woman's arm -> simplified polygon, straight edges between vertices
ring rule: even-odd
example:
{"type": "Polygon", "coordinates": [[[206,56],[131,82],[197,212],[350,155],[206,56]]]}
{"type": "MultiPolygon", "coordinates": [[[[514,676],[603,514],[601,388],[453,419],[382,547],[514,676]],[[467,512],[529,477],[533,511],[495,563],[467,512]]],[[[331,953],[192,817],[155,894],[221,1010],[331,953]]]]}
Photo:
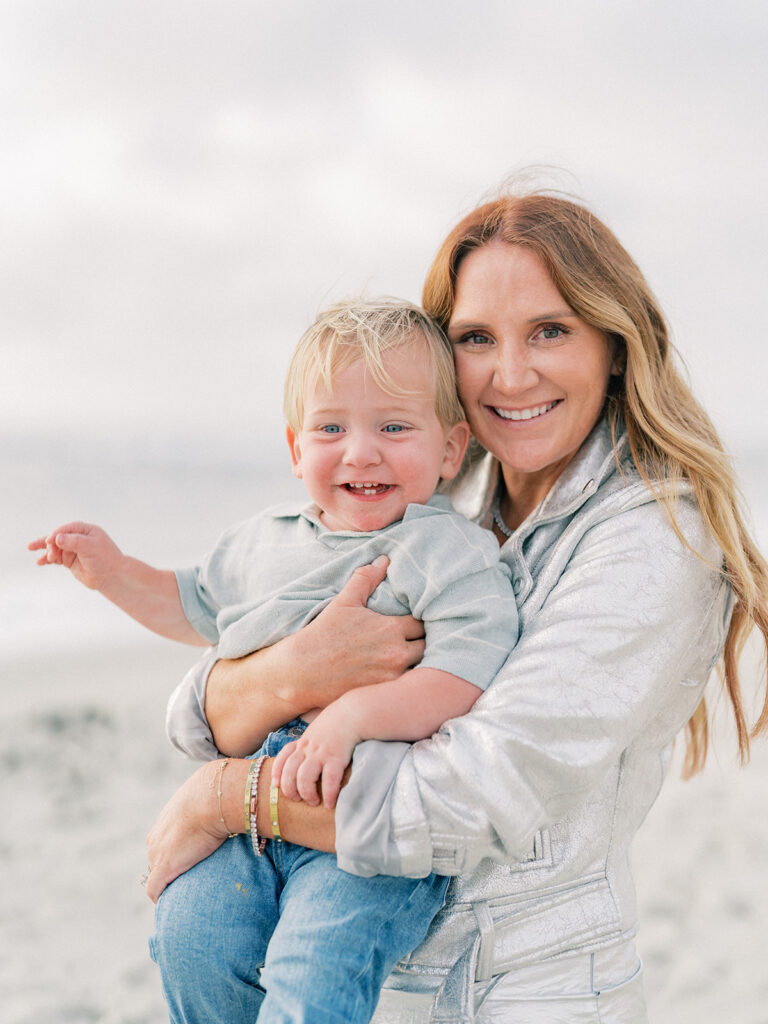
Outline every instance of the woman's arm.
{"type": "MultiPolygon", "coordinates": [[[[683,726],[697,704],[724,637],[729,609],[728,588],[716,568],[720,558],[691,501],[680,499],[677,519],[693,548],[712,560],[710,565],[683,546],[655,501],[599,522],[583,534],[565,565],[544,566],[536,583],[546,595],[538,608],[524,609],[521,639],[497,678],[465,717],[449,722],[435,738],[415,745],[366,743],[356,749],[349,784],[342,790],[336,810],[336,847],[340,866],[354,873],[421,876],[433,870],[452,875],[470,870],[483,858],[512,862],[530,855],[535,833],[581,808],[610,769],[618,770],[622,753],[644,735],[660,751],[683,726]]],[[[312,846],[311,837],[301,835],[300,841],[312,846]]]]}
{"type": "Polygon", "coordinates": [[[323,708],[349,689],[393,679],[420,661],[424,654],[423,625],[409,616],[383,616],[369,610],[365,604],[386,574],[388,562],[382,555],[373,564],[356,569],[347,584],[319,616],[295,634],[270,647],[235,661],[216,661],[208,676],[204,699],[204,711],[217,749],[233,756],[246,756],[256,750],[269,732],[313,708],[323,708]]]}
{"type": "MultiPolygon", "coordinates": [[[[238,759],[209,761],[197,770],[176,792],[161,811],[147,838],[149,874],[146,887],[147,894],[154,903],[169,883],[212,853],[231,835],[245,832],[244,797],[251,761],[238,759]]],[[[309,839],[314,848],[330,852],[335,850],[335,828],[333,812],[303,803],[279,799],[279,818],[281,833],[286,840],[297,842],[309,839]]],[[[271,835],[269,799],[272,759],[268,757],[263,764],[259,775],[257,817],[259,835],[271,835]]]]}

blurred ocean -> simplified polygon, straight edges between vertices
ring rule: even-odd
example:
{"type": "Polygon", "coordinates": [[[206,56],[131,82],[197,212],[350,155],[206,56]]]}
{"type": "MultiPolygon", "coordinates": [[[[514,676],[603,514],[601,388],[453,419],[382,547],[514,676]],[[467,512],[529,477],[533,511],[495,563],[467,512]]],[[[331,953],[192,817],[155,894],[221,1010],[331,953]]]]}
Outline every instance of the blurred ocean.
{"type": "Polygon", "coordinates": [[[61,435],[6,438],[0,450],[0,477],[3,482],[3,528],[0,532],[0,680],[2,665],[44,650],[102,649],[141,641],[148,634],[104,600],[81,586],[59,567],[37,568],[34,554],[26,550],[27,542],[75,518],[96,523],[106,529],[124,551],[158,566],[174,568],[197,563],[225,527],[272,503],[303,492],[292,475],[287,450],[281,450],[279,435],[259,452],[243,441],[235,452],[209,442],[143,444],[103,438],[85,440],[61,435]]]}
{"type": "MultiPolygon", "coordinates": [[[[62,434],[6,438],[0,450],[0,472],[3,483],[3,528],[0,532],[0,667],[33,652],[105,648],[140,642],[147,634],[101,598],[78,585],[61,568],[36,568],[34,555],[26,550],[26,542],[74,518],[102,525],[126,552],[165,568],[194,564],[211,546],[225,526],[249,516],[269,504],[303,492],[293,475],[278,430],[257,451],[255,443],[242,440],[232,446],[208,441],[139,443],[103,437],[84,440],[62,434]]],[[[755,529],[764,549],[768,544],[768,449],[739,452],[736,462],[755,529]]]]}

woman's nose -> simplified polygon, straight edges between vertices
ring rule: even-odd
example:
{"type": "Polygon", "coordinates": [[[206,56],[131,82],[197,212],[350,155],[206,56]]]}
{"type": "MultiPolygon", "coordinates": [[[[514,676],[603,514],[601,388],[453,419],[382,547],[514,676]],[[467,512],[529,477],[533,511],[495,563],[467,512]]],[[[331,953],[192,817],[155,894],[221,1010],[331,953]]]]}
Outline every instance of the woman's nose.
{"type": "Polygon", "coordinates": [[[501,348],[498,353],[494,371],[493,383],[495,388],[502,392],[511,394],[528,390],[537,384],[539,377],[538,373],[531,363],[529,353],[516,347],[514,350],[501,348]]]}

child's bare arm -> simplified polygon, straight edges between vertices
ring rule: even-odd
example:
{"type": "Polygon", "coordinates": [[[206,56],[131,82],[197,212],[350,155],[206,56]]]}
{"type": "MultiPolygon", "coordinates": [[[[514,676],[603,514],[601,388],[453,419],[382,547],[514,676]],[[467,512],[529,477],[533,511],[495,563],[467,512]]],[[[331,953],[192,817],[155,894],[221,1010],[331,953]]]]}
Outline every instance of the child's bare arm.
{"type": "Polygon", "coordinates": [[[450,673],[427,667],[416,667],[394,680],[348,691],[323,710],[298,740],[284,748],[277,756],[273,769],[273,778],[288,798],[318,804],[318,781],[322,784],[323,803],[328,807],[334,807],[342,778],[356,744],[367,739],[414,741],[432,736],[447,720],[466,714],[482,691],[476,686],[450,673]]]}
{"type": "Polygon", "coordinates": [[[37,538],[28,545],[29,550],[41,552],[37,565],[57,564],[65,567],[86,587],[96,590],[145,627],[167,638],[194,645],[202,646],[209,644],[191,625],[185,616],[174,573],[168,570],[159,570],[123,553],[105,531],[96,525],[80,522],[71,522],[57,528],[45,537],[37,538]]]}

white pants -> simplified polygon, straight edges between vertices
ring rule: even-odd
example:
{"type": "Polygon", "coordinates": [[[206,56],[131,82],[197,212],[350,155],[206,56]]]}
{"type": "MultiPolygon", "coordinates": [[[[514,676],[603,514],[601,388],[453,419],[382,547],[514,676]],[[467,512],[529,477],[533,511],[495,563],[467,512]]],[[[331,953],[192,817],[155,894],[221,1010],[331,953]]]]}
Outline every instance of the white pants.
{"type": "MultiPolygon", "coordinates": [[[[558,957],[496,976],[489,981],[475,983],[475,1024],[647,1024],[641,965],[632,941],[594,953],[558,957]]],[[[410,991],[384,989],[371,1024],[429,1024],[433,991],[410,991]]]]}

